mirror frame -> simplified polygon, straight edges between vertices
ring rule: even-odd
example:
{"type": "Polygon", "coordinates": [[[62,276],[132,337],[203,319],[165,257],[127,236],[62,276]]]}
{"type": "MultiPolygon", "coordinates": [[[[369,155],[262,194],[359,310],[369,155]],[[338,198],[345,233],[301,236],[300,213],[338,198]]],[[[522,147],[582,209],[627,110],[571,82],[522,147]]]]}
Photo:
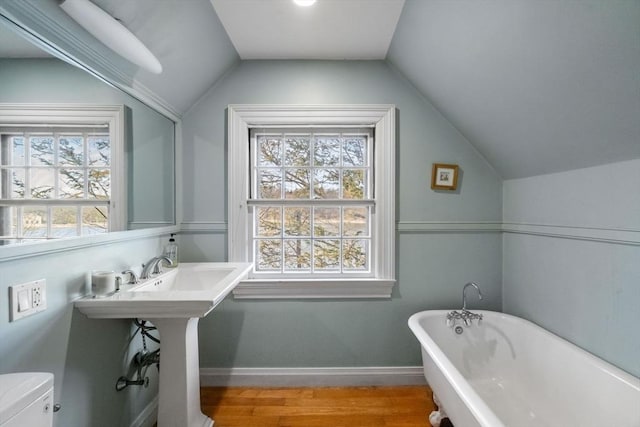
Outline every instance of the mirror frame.
{"type": "Polygon", "coordinates": [[[11,3],[15,9],[12,13],[6,10],[6,6],[0,5],[0,25],[5,25],[25,39],[59,59],[83,70],[107,84],[122,91],[168,119],[174,123],[174,177],[173,182],[174,202],[174,225],[170,226],[134,230],[116,231],[98,235],[73,237],[12,245],[0,246],[0,263],[13,260],[44,255],[66,250],[75,250],[97,245],[132,240],[149,237],[166,235],[179,232],[182,219],[182,196],[178,189],[181,181],[182,171],[181,160],[182,138],[182,128],[181,119],[178,114],[165,106],[154,97],[152,93],[146,93],[130,85],[124,84],[121,79],[115,77],[113,70],[106,68],[99,70],[78,59],[78,56],[87,56],[95,61],[86,61],[98,64],[106,62],[94,51],[89,56],[85,50],[79,55],[74,55],[62,49],[30,29],[16,18],[16,10],[25,14],[40,26],[50,29],[55,25],[60,26],[49,18],[35,6],[25,1],[11,3]]]}

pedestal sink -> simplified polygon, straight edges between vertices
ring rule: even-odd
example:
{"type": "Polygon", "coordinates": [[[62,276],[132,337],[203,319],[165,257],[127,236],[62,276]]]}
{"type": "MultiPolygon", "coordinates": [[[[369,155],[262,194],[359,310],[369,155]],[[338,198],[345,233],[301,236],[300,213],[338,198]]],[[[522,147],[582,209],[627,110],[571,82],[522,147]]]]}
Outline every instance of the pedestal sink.
{"type": "Polygon", "coordinates": [[[200,406],[198,343],[197,325],[200,317],[204,317],[218,305],[248,273],[253,265],[246,263],[181,263],[178,267],[136,285],[124,285],[119,292],[104,298],[85,297],[76,301],[75,306],[89,318],[138,318],[150,321],[157,327],[160,334],[162,366],[160,370],[159,387],[158,427],[210,427],[214,422],[202,413],[200,406]]]}

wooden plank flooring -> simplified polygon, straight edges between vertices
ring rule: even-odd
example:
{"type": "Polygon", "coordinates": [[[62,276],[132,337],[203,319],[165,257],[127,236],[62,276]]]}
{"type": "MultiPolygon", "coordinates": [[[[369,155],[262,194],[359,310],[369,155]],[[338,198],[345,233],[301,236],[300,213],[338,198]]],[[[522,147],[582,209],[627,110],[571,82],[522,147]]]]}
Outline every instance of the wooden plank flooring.
{"type": "Polygon", "coordinates": [[[215,420],[215,427],[429,427],[428,415],[434,408],[431,391],[425,386],[404,386],[400,387],[282,388],[256,388],[238,387],[226,388],[201,388],[202,412],[215,420]]]}

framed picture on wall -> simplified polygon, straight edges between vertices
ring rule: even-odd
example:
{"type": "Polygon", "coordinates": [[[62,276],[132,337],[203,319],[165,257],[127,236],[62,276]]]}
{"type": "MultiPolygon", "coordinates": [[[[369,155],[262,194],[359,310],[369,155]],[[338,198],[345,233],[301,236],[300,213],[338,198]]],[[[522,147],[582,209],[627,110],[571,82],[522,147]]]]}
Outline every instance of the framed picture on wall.
{"type": "Polygon", "coordinates": [[[434,163],[432,169],[431,188],[435,190],[456,190],[458,177],[459,166],[452,164],[444,164],[434,163]]]}

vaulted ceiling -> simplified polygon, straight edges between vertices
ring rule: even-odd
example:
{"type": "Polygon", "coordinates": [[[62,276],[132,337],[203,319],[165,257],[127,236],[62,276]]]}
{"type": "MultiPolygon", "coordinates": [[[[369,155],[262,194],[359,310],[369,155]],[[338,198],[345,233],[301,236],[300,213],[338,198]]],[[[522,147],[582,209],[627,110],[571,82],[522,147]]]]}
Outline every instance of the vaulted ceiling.
{"type": "MultiPolygon", "coordinates": [[[[305,12],[305,27],[287,26],[283,10],[294,7],[290,0],[138,0],[92,0],[134,32],[159,58],[165,69],[160,76],[130,66],[134,86],[144,87],[178,115],[185,113],[213,84],[244,58],[315,58],[366,59],[383,58],[410,81],[419,92],[445,115],[505,179],[530,176],[640,158],[640,0],[320,0],[305,12]],[[344,14],[360,10],[366,27],[380,30],[365,38],[341,33],[339,38],[324,36],[324,41],[341,43],[356,50],[333,53],[323,41],[322,32],[335,35],[349,21],[357,31],[360,22],[344,14]],[[261,37],[267,29],[281,40],[262,43],[261,37]],[[310,17],[314,6],[323,13],[319,24],[310,17]],[[294,31],[293,35],[279,34],[280,30],[294,31]],[[301,30],[315,33],[296,37],[301,30]],[[241,25],[245,12],[247,25],[241,25]]],[[[50,8],[58,22],[65,20],[64,13],[58,14],[57,0],[28,0],[40,8],[50,8]]],[[[25,0],[0,0],[0,8],[8,2],[25,0]]]]}
{"type": "Polygon", "coordinates": [[[387,58],[479,149],[504,178],[522,177],[579,168],[640,157],[640,1],[634,0],[455,0],[407,0],[387,58]]]}

